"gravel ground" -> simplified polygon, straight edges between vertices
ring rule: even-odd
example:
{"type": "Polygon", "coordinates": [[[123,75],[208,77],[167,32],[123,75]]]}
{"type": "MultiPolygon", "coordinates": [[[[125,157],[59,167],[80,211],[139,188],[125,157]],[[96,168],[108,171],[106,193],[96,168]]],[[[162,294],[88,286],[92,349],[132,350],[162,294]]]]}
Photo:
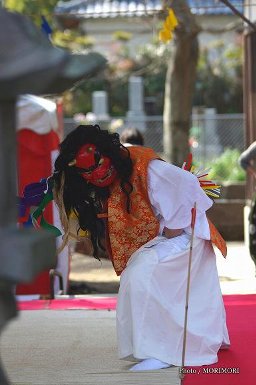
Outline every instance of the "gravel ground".
{"type": "MultiPolygon", "coordinates": [[[[117,293],[119,286],[119,277],[116,276],[110,260],[103,258],[99,261],[93,257],[76,252],[72,255],[69,290],[68,294],[86,294],[117,293]]],[[[228,254],[226,260],[216,250],[217,260],[217,266],[223,295],[224,294],[237,294],[256,293],[255,267],[249,255],[248,249],[243,242],[228,242],[228,254]]]]}
{"type": "Polygon", "coordinates": [[[70,281],[69,290],[68,294],[87,294],[110,293],[117,293],[119,288],[119,277],[117,277],[110,260],[103,258],[99,261],[93,257],[78,253],[74,253],[72,256],[70,277],[70,281]]]}

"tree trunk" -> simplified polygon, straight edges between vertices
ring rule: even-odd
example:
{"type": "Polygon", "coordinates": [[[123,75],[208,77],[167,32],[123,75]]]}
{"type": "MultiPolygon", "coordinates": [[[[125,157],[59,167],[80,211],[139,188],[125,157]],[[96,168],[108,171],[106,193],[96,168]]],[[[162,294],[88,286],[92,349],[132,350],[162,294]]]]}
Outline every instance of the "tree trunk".
{"type": "MultiPolygon", "coordinates": [[[[181,166],[183,162],[186,158],[189,152],[189,131],[191,122],[192,102],[195,82],[198,57],[198,40],[197,36],[201,28],[197,25],[194,17],[191,13],[186,1],[184,0],[174,0],[171,3],[179,22],[179,24],[175,32],[174,49],[170,59],[167,71],[165,87],[164,116],[164,152],[168,160],[176,165],[181,166]]],[[[170,1],[165,1],[165,5],[170,5],[170,1]]]]}

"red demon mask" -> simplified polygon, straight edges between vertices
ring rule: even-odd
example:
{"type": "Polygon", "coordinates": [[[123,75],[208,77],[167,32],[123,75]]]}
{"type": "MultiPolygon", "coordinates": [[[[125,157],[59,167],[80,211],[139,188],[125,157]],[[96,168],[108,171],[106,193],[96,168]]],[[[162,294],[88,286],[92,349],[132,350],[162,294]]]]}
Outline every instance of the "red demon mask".
{"type": "Polygon", "coordinates": [[[104,187],[108,186],[113,182],[116,177],[117,173],[109,157],[102,155],[94,144],[86,144],[81,147],[75,158],[75,166],[81,170],[79,170],[83,178],[89,182],[99,187],[104,187]]]}

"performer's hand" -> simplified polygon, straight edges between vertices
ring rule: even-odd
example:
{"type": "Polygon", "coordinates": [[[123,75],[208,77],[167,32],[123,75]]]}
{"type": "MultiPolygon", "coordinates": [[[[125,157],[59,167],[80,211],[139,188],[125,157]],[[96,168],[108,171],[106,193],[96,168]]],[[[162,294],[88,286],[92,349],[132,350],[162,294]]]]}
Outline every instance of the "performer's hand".
{"type": "Polygon", "coordinates": [[[173,238],[178,236],[182,234],[183,230],[184,229],[169,229],[166,227],[164,227],[163,232],[163,236],[165,236],[167,238],[173,238]]]}

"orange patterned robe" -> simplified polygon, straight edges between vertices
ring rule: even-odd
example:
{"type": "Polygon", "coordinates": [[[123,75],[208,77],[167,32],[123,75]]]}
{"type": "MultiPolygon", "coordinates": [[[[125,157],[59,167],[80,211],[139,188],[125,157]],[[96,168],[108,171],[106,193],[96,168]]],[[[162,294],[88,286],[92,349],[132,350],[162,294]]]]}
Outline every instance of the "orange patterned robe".
{"type": "MultiPolygon", "coordinates": [[[[133,192],[130,194],[131,206],[130,214],[127,213],[126,206],[126,198],[117,179],[111,187],[111,194],[108,200],[108,232],[112,257],[112,262],[117,275],[120,275],[126,266],[128,260],[133,253],[146,243],[155,237],[159,234],[159,222],[155,216],[148,196],[147,175],[147,171],[149,162],[154,159],[159,159],[158,155],[150,148],[135,146],[131,146],[129,149],[134,168],[130,181],[133,186],[133,192]]],[[[226,246],[225,242],[213,224],[209,222],[212,242],[220,249],[222,253],[226,255],[226,246]]]]}

